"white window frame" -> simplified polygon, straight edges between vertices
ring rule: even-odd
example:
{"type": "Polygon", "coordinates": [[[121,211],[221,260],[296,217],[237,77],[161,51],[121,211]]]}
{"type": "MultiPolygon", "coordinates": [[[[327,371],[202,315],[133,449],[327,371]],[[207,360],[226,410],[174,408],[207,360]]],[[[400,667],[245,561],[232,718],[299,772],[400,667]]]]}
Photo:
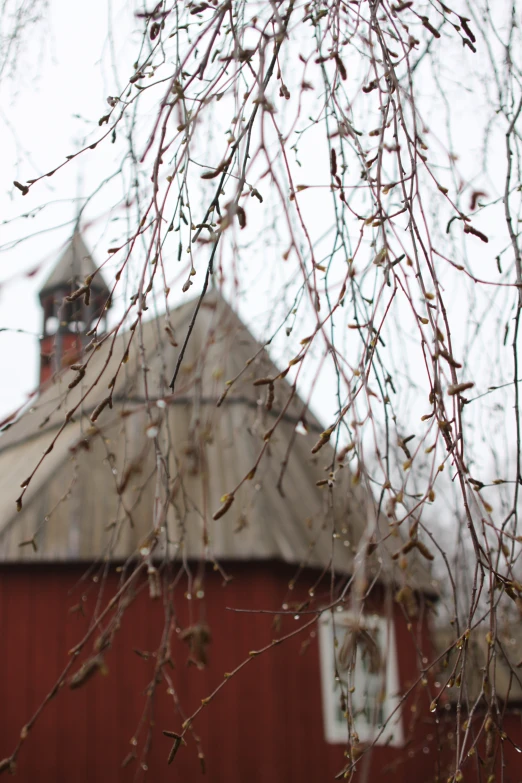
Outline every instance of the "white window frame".
{"type": "MultiPolygon", "coordinates": [[[[332,611],[325,611],[319,619],[319,640],[324,723],[326,741],[331,744],[348,743],[348,727],[346,719],[339,718],[340,694],[340,685],[335,681],[336,662],[343,643],[344,636],[348,628],[358,622],[370,630],[376,628],[380,652],[386,662],[386,667],[381,676],[385,678],[385,697],[382,705],[385,727],[371,724],[360,715],[356,716],[354,727],[361,743],[374,742],[379,745],[402,746],[404,741],[400,702],[398,663],[394,623],[381,615],[373,614],[360,617],[353,612],[344,610],[334,611],[335,621],[335,632],[338,642],[337,648],[334,644],[334,629],[332,611]]],[[[341,675],[344,682],[349,682],[349,686],[356,686],[351,699],[356,699],[357,689],[361,687],[361,678],[366,676],[361,659],[361,651],[357,648],[355,672],[346,675],[347,679],[341,675]]]]}

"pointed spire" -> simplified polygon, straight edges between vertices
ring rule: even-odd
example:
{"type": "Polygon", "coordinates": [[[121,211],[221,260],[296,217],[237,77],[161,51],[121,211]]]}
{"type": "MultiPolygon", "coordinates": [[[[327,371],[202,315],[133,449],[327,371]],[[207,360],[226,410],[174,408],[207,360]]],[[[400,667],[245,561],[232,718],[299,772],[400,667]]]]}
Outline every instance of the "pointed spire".
{"type": "Polygon", "coordinates": [[[104,294],[108,297],[110,292],[101,274],[98,270],[86,246],[80,233],[78,225],[76,225],[72,239],[39,292],[40,300],[44,300],[51,292],[61,289],[68,293],[83,284],[85,278],[91,275],[95,275],[91,285],[92,290],[104,294]]]}

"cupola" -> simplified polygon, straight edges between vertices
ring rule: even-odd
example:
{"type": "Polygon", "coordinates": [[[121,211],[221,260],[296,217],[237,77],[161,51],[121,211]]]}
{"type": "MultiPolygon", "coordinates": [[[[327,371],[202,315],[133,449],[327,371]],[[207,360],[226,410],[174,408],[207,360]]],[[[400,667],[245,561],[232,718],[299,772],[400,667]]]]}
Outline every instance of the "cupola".
{"type": "Polygon", "coordinates": [[[106,314],[110,301],[110,292],[105,282],[85,244],[79,231],[75,230],[73,237],[56,265],[39,292],[39,296],[43,311],[43,325],[40,343],[40,386],[44,385],[60,370],[80,361],[85,347],[90,338],[87,334],[97,326],[97,334],[103,333],[106,328],[106,314]],[[72,294],[87,283],[89,288],[83,294],[71,299],[72,294]]]}

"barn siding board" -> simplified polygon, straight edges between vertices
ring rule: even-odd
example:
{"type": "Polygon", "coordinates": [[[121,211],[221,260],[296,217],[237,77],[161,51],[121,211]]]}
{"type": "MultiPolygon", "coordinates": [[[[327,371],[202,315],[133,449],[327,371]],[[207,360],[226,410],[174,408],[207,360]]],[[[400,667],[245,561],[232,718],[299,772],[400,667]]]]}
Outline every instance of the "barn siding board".
{"type": "MultiPolygon", "coordinates": [[[[30,707],[31,714],[35,712],[50,690],[63,668],[63,649],[64,637],[61,631],[60,615],[61,607],[55,597],[59,588],[57,576],[51,572],[46,580],[39,580],[32,575],[27,582],[31,595],[31,608],[29,629],[33,642],[29,647],[30,661],[27,677],[31,684],[30,707]]],[[[41,772],[57,768],[59,750],[58,737],[59,705],[55,699],[46,708],[46,720],[37,722],[28,741],[38,747],[38,753],[27,753],[24,762],[27,766],[27,773],[33,780],[41,780],[41,772]]]]}
{"type": "MultiPolygon", "coordinates": [[[[520,752],[509,742],[502,743],[503,759],[503,772],[505,783],[521,783],[522,779],[521,758],[520,752]]],[[[507,716],[503,727],[508,735],[518,746],[522,748],[522,706],[518,709],[507,716]]]]}
{"type": "Polygon", "coordinates": [[[118,752],[119,739],[117,709],[117,702],[111,689],[106,688],[106,678],[111,675],[110,668],[108,675],[96,677],[92,683],[86,689],[88,697],[88,732],[87,736],[88,746],[95,751],[87,754],[88,781],[104,780],[108,770],[117,770],[121,763],[122,757],[118,752]]]}
{"type": "MultiPolygon", "coordinates": [[[[88,706],[89,696],[87,687],[72,691],[65,685],[57,697],[60,703],[59,718],[60,752],[59,757],[59,780],[65,781],[74,774],[75,783],[88,783],[89,779],[87,774],[88,754],[94,750],[89,747],[88,728],[88,706]]],[[[68,653],[80,640],[88,628],[88,621],[77,612],[71,612],[62,604],[62,623],[65,643],[63,651],[64,663],[68,661],[68,653]]],[[[75,587],[76,578],[80,578],[82,572],[67,568],[63,572],[61,589],[65,594],[75,587]]],[[[72,671],[76,670],[85,656],[83,656],[73,664],[72,671]]],[[[41,578],[46,579],[49,569],[45,569],[41,578]]],[[[57,593],[53,599],[61,603],[61,597],[57,593]]],[[[70,603],[70,608],[77,602],[74,598],[70,603]]]]}
{"type": "MultiPolygon", "coordinates": [[[[7,724],[3,729],[2,734],[12,747],[16,744],[22,728],[30,717],[31,709],[30,656],[32,643],[45,647],[45,640],[34,640],[30,631],[32,615],[31,606],[31,584],[22,579],[16,579],[12,581],[4,580],[6,613],[5,632],[2,639],[2,664],[0,670],[7,681],[7,696],[5,704],[9,706],[4,713],[7,724]]],[[[27,767],[27,760],[23,762],[27,767]]]]}
{"type": "MultiPolygon", "coordinates": [[[[230,720],[220,733],[219,741],[213,744],[207,751],[207,762],[210,768],[215,765],[217,769],[223,768],[227,765],[227,760],[237,755],[240,747],[240,731],[241,723],[245,716],[241,714],[244,703],[241,678],[237,677],[231,680],[216,698],[216,703],[222,702],[222,706],[226,708],[228,714],[238,716],[238,720],[230,720]]],[[[214,630],[214,634],[221,633],[234,651],[234,658],[226,661],[226,655],[221,655],[219,661],[216,661],[215,679],[219,681],[219,675],[234,668],[244,656],[248,643],[238,613],[227,611],[226,606],[237,606],[240,599],[236,585],[232,582],[225,588],[219,588],[215,596],[215,600],[217,607],[218,626],[214,630]]],[[[207,712],[207,719],[212,721],[212,707],[207,712]]],[[[251,721],[252,717],[246,714],[246,719],[251,721]]]]}

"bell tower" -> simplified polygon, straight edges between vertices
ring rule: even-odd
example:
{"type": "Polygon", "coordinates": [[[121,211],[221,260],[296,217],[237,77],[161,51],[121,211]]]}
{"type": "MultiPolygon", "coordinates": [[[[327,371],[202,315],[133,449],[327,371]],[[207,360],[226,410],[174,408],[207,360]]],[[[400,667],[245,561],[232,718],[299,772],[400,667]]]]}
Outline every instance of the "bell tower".
{"type": "Polygon", "coordinates": [[[90,338],[86,335],[99,321],[97,334],[105,332],[107,304],[110,300],[110,292],[91,256],[77,228],[70,242],[63,254],[39,292],[39,297],[43,312],[43,325],[40,343],[40,386],[46,384],[62,369],[80,361],[85,347],[90,338]],[[84,285],[92,277],[87,294],[73,299],[68,299],[74,291],[84,285]]]}

